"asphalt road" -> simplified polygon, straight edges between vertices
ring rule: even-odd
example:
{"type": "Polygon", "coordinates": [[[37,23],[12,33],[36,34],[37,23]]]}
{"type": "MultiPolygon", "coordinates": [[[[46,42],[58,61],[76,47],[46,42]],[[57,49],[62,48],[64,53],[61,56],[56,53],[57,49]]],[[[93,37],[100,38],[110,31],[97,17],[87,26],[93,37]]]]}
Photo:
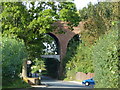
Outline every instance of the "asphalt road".
{"type": "Polygon", "coordinates": [[[47,81],[49,80],[44,81],[46,80],[42,81],[41,83],[48,85],[46,88],[94,88],[91,86],[86,86],[73,82],[66,81],[52,80],[47,81]]]}
{"type": "Polygon", "coordinates": [[[73,81],[75,82],[71,81],[68,81],[56,80],[49,77],[42,76],[41,84],[43,85],[34,85],[34,87],[33,88],[21,89],[13,89],[16,90],[92,90],[93,88],[93,86],[87,86],[83,85],[80,83],[73,81]]]}
{"type": "Polygon", "coordinates": [[[93,88],[93,86],[87,86],[83,85],[80,83],[74,81],[74,82],[67,81],[57,80],[47,77],[44,77],[43,75],[41,82],[42,84],[46,84],[48,86],[45,88],[93,88]]]}

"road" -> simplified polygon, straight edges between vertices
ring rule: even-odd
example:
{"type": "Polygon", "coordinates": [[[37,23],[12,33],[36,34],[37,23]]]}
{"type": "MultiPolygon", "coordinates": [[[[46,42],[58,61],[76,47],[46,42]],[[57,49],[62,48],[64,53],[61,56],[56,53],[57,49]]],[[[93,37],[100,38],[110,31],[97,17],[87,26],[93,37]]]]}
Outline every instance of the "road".
{"type": "Polygon", "coordinates": [[[55,80],[51,80],[47,81],[49,80],[44,81],[46,80],[42,81],[42,84],[44,84],[48,85],[47,88],[94,88],[91,86],[86,86],[73,82],[63,81],[55,80]]]}
{"type": "Polygon", "coordinates": [[[13,89],[16,90],[57,90],[55,89],[60,90],[93,90],[93,86],[88,86],[82,85],[82,84],[75,81],[74,82],[72,81],[68,81],[56,80],[49,77],[42,76],[41,83],[43,85],[32,85],[32,88],[22,89],[13,89]]]}
{"type": "Polygon", "coordinates": [[[41,83],[44,84],[48,85],[47,86],[46,88],[93,88],[93,86],[88,86],[82,85],[82,84],[77,82],[73,82],[67,81],[57,80],[47,77],[42,77],[41,83]]]}

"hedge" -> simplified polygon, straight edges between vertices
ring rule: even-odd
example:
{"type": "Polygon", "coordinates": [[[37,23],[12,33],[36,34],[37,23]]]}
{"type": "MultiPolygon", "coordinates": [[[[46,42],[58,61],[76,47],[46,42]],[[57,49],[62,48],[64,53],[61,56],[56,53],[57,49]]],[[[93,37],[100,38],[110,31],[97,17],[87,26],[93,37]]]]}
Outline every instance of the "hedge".
{"type": "Polygon", "coordinates": [[[119,62],[118,57],[118,52],[117,52],[119,48],[117,47],[118,45],[117,46],[118,42],[118,30],[115,29],[115,30],[110,31],[109,33],[104,35],[105,36],[100,37],[98,41],[97,41],[95,46],[93,48],[93,54],[92,52],[93,56],[94,64],[95,76],[94,78],[96,83],[95,88],[118,88],[119,84],[118,86],[119,82],[118,83],[119,74],[118,67],[119,63],[118,60],[119,62]]]}

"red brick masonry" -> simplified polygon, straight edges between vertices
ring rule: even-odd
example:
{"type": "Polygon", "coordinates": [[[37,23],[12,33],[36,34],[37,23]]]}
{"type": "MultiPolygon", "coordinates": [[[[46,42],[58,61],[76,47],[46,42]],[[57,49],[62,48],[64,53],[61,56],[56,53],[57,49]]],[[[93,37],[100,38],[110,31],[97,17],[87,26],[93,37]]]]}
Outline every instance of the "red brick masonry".
{"type": "Polygon", "coordinates": [[[62,60],[66,53],[67,46],[69,42],[75,35],[80,34],[84,27],[83,24],[83,22],[79,22],[79,25],[76,27],[72,27],[75,29],[72,31],[70,30],[66,23],[66,22],[59,21],[57,22],[53,25],[57,26],[56,32],[52,32],[51,34],[53,34],[58,40],[58,41],[60,48],[60,56],[61,60],[62,60]],[[64,33],[56,33],[58,32],[61,31],[66,32],[64,33]]]}
{"type": "Polygon", "coordinates": [[[76,80],[82,81],[88,79],[92,78],[93,76],[94,78],[94,73],[89,73],[77,72],[76,75],[76,80]]]}
{"type": "Polygon", "coordinates": [[[62,69],[63,70],[62,62],[64,61],[62,61],[66,53],[67,47],[68,44],[71,39],[76,35],[81,33],[84,29],[84,22],[79,22],[79,25],[77,27],[73,27],[74,30],[70,30],[68,24],[67,26],[67,22],[57,21],[57,22],[52,25],[56,27],[57,27],[55,31],[50,33],[51,34],[55,37],[56,37],[58,41],[59,47],[60,53],[59,51],[60,59],[60,69],[59,74],[60,72],[59,76],[62,76],[62,71],[63,73],[62,69]],[[62,32],[61,31],[65,33],[59,33],[57,32],[62,32]]]}

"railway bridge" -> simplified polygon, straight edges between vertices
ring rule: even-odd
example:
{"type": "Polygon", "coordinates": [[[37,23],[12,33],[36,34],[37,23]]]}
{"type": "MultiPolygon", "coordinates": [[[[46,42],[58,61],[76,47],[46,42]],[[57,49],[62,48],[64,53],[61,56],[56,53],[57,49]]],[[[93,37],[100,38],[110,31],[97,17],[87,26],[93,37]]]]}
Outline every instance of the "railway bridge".
{"type": "Polygon", "coordinates": [[[62,67],[62,62],[67,50],[67,47],[69,42],[75,35],[80,34],[83,29],[84,31],[84,26],[83,22],[79,22],[79,25],[77,27],[73,27],[73,30],[70,30],[69,27],[66,22],[58,21],[57,22],[53,24],[57,27],[55,31],[47,34],[51,35],[50,36],[54,38],[58,45],[57,46],[59,50],[59,55],[41,55],[41,57],[46,58],[55,58],[60,62],[59,75],[60,77],[62,75],[63,65],[62,67]],[[59,33],[59,32],[63,32],[64,33],[59,33]]]}

